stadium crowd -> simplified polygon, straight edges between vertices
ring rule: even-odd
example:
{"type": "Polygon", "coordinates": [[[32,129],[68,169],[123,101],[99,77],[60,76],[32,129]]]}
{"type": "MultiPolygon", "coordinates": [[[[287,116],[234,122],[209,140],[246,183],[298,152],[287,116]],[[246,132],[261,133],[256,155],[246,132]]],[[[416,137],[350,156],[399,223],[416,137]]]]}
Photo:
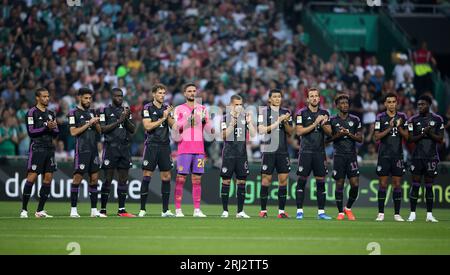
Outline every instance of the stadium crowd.
{"type": "MultiPolygon", "coordinates": [[[[26,155],[30,141],[27,135],[25,118],[27,110],[34,104],[34,92],[37,87],[47,87],[51,96],[50,109],[56,113],[61,133],[57,145],[57,158],[62,159],[73,156],[74,138],[69,135],[67,113],[75,107],[77,90],[81,87],[88,87],[95,91],[93,108],[107,106],[111,101],[109,90],[117,86],[124,91],[126,101],[139,128],[133,138],[132,151],[133,156],[142,156],[144,136],[140,113],[143,105],[151,99],[150,86],[160,82],[166,85],[171,93],[166,102],[175,106],[185,102],[180,89],[185,82],[196,82],[204,105],[224,107],[234,93],[240,93],[247,105],[261,106],[267,103],[268,89],[278,87],[284,91],[284,106],[294,112],[305,106],[305,87],[315,86],[320,88],[322,96],[322,107],[336,115],[333,99],[337,92],[347,92],[351,98],[351,112],[359,117],[363,123],[365,139],[359,150],[360,159],[377,159],[376,146],[373,140],[374,124],[377,112],[383,111],[382,96],[391,91],[397,91],[400,110],[410,116],[415,113],[414,99],[420,94],[431,93],[432,87],[425,83],[420,90],[415,88],[414,73],[408,55],[401,55],[392,75],[387,75],[375,56],[369,58],[353,57],[349,62],[336,52],[326,60],[319,58],[309,46],[309,36],[300,24],[289,24],[285,17],[290,13],[282,12],[276,1],[260,0],[235,1],[231,0],[135,1],[102,0],[84,1],[82,7],[69,7],[65,1],[22,1],[2,0],[0,22],[0,155],[26,155]]],[[[446,125],[446,142],[440,158],[450,160],[449,139],[450,106],[443,115],[446,125]]],[[[207,144],[209,157],[215,162],[220,160],[220,142],[207,144]]],[[[261,155],[258,140],[249,143],[249,159],[259,159],[261,155]]],[[[293,139],[290,148],[291,158],[297,157],[298,139],[293,139]]],[[[435,99],[432,109],[437,112],[438,103],[435,99]]],[[[327,155],[332,156],[332,148],[328,146],[327,155]]]]}

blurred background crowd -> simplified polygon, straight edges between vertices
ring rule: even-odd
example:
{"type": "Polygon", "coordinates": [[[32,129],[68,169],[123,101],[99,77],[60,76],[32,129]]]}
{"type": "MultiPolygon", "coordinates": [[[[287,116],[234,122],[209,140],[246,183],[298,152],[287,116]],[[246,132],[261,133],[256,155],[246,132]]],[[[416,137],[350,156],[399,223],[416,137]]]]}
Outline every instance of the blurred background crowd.
{"type": "MultiPolygon", "coordinates": [[[[391,91],[398,92],[399,109],[411,117],[415,112],[415,99],[422,94],[432,94],[432,80],[415,75],[411,62],[434,65],[438,62],[423,42],[409,53],[396,56],[396,64],[392,74],[385,73],[385,64],[379,64],[376,57],[367,54],[348,57],[335,52],[327,59],[319,58],[308,45],[310,37],[296,17],[293,1],[246,0],[242,1],[225,0],[139,1],[96,0],[83,2],[82,7],[69,7],[65,1],[0,0],[0,156],[27,155],[30,140],[27,135],[25,121],[26,112],[34,103],[34,90],[39,87],[47,87],[51,96],[50,109],[56,112],[61,134],[57,140],[57,159],[70,158],[74,153],[74,138],[69,135],[67,117],[68,111],[76,106],[76,95],[79,87],[88,87],[95,91],[93,109],[110,104],[110,88],[117,87],[122,89],[138,129],[132,140],[132,155],[142,156],[144,136],[140,113],[143,105],[151,99],[151,86],[160,82],[168,87],[167,103],[175,106],[185,102],[181,89],[185,82],[195,82],[204,105],[225,107],[233,94],[240,94],[247,105],[266,106],[269,88],[281,88],[284,92],[284,106],[294,113],[306,105],[305,88],[315,86],[321,88],[321,106],[333,115],[337,113],[332,99],[339,92],[349,93],[351,100],[351,112],[361,118],[365,138],[358,151],[361,160],[376,160],[377,145],[373,141],[374,122],[377,113],[384,110],[383,95],[391,91]]],[[[450,106],[445,113],[441,113],[446,125],[446,141],[440,150],[441,160],[450,160],[449,141],[450,106]]],[[[220,160],[220,143],[207,143],[208,156],[217,164],[220,160]]],[[[259,140],[248,143],[249,159],[260,160],[259,140]]],[[[298,138],[292,138],[289,149],[292,158],[297,158],[298,138]]],[[[432,109],[437,112],[439,103],[435,100],[432,109]]],[[[327,147],[327,155],[332,157],[332,147],[327,147]]],[[[411,146],[405,145],[406,156],[411,146]]]]}

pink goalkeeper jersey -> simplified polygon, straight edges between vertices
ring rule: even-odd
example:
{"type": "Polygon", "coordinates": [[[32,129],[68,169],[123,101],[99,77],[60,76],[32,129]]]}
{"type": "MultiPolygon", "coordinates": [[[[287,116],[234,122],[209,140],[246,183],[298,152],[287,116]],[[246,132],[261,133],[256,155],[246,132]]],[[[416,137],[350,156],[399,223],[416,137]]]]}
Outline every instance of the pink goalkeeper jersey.
{"type": "Polygon", "coordinates": [[[204,147],[204,143],[203,132],[204,128],[210,127],[209,115],[205,106],[198,104],[196,104],[194,108],[188,106],[187,103],[180,105],[175,109],[175,114],[174,114],[179,134],[181,132],[181,138],[178,144],[178,154],[205,154],[204,147]],[[194,120],[195,124],[196,125],[192,126],[191,116],[194,115],[194,120]],[[207,123],[203,124],[202,122],[203,117],[207,123]]]}

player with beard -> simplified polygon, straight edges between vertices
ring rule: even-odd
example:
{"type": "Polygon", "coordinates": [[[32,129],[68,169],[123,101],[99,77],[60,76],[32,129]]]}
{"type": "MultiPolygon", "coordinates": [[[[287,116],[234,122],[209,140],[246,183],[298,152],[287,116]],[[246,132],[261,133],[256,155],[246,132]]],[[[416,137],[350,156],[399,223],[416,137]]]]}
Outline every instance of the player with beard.
{"type": "Polygon", "coordinates": [[[55,153],[55,147],[52,140],[60,133],[55,118],[55,113],[47,109],[49,102],[49,91],[44,88],[38,88],[35,93],[36,105],[29,110],[27,114],[27,130],[31,140],[27,165],[27,179],[24,187],[23,194],[22,209],[20,215],[21,218],[28,218],[28,213],[27,208],[33,185],[36,181],[39,174],[43,174],[43,183],[39,192],[39,202],[37,210],[35,213],[36,218],[52,218],[44,209],[45,204],[49,196],[53,174],[56,170],[55,153]]]}
{"type": "Polygon", "coordinates": [[[89,174],[89,185],[88,189],[91,202],[91,217],[107,217],[97,210],[98,192],[98,183],[100,164],[99,156],[97,146],[97,134],[101,133],[101,128],[99,122],[100,118],[96,116],[95,110],[90,109],[93,91],[87,88],[80,88],[78,92],[78,97],[79,105],[74,109],[70,111],[68,117],[70,134],[76,139],[73,180],[71,187],[71,208],[70,217],[76,218],[80,217],[77,210],[77,204],[79,189],[82,180],[85,173],[89,174]]]}
{"type": "Polygon", "coordinates": [[[131,136],[135,131],[136,128],[132,121],[131,110],[127,107],[123,106],[123,93],[121,89],[117,88],[112,88],[112,103],[105,108],[101,108],[99,112],[101,131],[104,136],[105,141],[104,145],[102,163],[102,168],[105,172],[105,180],[101,189],[101,213],[106,215],[106,208],[110,192],[110,188],[114,175],[116,169],[118,173],[118,183],[117,187],[118,201],[118,210],[117,215],[121,217],[135,217],[135,215],[128,213],[125,209],[125,203],[128,192],[128,171],[132,165],[130,148],[131,136]]]}
{"type": "Polygon", "coordinates": [[[320,108],[320,94],[318,88],[309,88],[307,92],[307,98],[308,106],[298,111],[296,118],[296,132],[301,138],[298,163],[299,167],[297,172],[298,178],[296,192],[297,213],[296,218],[299,220],[303,219],[303,207],[305,192],[305,187],[310,173],[313,172],[316,180],[316,189],[318,209],[317,219],[328,220],[332,219],[325,212],[326,195],[325,190],[325,177],[327,173],[325,149],[325,135],[331,135],[332,132],[329,120],[329,112],[320,108]]]}
{"type": "Polygon", "coordinates": [[[141,198],[141,208],[138,216],[143,217],[146,213],[146,204],[151,178],[156,167],[160,169],[161,185],[162,207],[161,217],[175,217],[168,207],[170,194],[171,172],[173,165],[171,159],[171,152],[169,136],[169,127],[172,127],[175,122],[171,114],[173,107],[164,104],[164,99],[168,90],[163,84],[155,84],[152,88],[153,101],[145,105],[142,111],[143,125],[146,132],[146,136],[143,157],[143,178],[140,192],[141,198]]]}
{"type": "Polygon", "coordinates": [[[201,195],[201,180],[205,165],[206,159],[205,160],[204,140],[203,131],[211,128],[209,115],[205,106],[195,102],[195,98],[197,91],[195,84],[189,83],[182,88],[187,102],[175,108],[175,123],[174,130],[181,135],[178,145],[177,170],[175,193],[175,217],[184,217],[181,207],[183,192],[183,187],[186,181],[187,175],[191,174],[192,188],[192,193],[194,208],[193,217],[207,217],[200,209],[201,195]]]}

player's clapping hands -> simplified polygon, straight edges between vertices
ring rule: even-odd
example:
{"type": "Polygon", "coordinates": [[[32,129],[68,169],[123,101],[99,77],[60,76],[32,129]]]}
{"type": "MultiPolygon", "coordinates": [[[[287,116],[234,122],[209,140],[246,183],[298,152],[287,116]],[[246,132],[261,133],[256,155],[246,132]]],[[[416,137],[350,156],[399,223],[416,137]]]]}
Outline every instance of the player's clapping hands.
{"type": "Polygon", "coordinates": [[[169,106],[163,113],[163,118],[166,119],[168,118],[172,111],[174,107],[173,106],[169,106]]]}
{"type": "Polygon", "coordinates": [[[55,120],[51,120],[47,122],[47,127],[51,130],[56,129],[57,127],[57,122],[55,120]]]}
{"type": "Polygon", "coordinates": [[[349,134],[349,130],[343,127],[340,127],[339,133],[338,131],[340,137],[343,136],[347,136],[349,134]]]}
{"type": "Polygon", "coordinates": [[[98,123],[100,119],[99,117],[94,117],[89,120],[89,125],[93,125],[98,123]]]}
{"type": "Polygon", "coordinates": [[[318,124],[322,125],[328,120],[328,116],[326,115],[320,115],[316,117],[315,123],[318,124]]]}

